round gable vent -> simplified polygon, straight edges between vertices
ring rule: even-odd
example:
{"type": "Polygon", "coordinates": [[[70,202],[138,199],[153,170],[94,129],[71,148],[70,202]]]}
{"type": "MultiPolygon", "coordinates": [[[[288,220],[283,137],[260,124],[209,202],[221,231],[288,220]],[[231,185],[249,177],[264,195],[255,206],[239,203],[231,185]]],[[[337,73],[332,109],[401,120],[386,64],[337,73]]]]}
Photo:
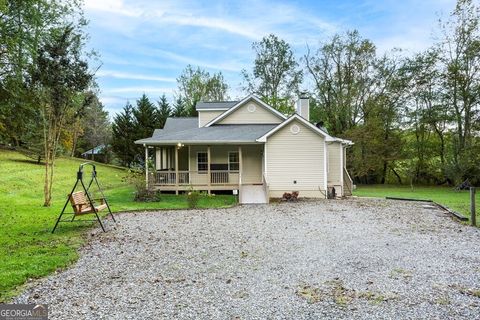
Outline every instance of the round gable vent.
{"type": "Polygon", "coordinates": [[[252,113],[256,111],[256,105],[254,104],[249,104],[247,108],[248,111],[252,113]]]}
{"type": "Polygon", "coordinates": [[[291,126],[290,129],[291,133],[294,134],[298,134],[300,131],[300,127],[297,125],[295,124],[291,126]]]}

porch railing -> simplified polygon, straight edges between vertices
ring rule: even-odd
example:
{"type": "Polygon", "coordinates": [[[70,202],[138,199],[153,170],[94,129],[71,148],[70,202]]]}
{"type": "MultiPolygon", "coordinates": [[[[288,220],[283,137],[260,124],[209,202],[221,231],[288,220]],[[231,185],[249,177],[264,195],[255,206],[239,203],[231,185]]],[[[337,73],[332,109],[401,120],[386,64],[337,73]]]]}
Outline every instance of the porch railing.
{"type": "MultiPolygon", "coordinates": [[[[232,185],[239,184],[239,171],[221,170],[211,170],[209,178],[207,171],[178,171],[178,185],[180,186],[193,185],[191,186],[200,185],[232,185]]],[[[177,171],[158,171],[150,174],[151,184],[159,186],[173,186],[177,185],[177,171]]]]}
{"type": "Polygon", "coordinates": [[[343,168],[344,174],[344,187],[343,185],[344,191],[344,195],[348,196],[352,195],[353,185],[353,181],[350,176],[348,172],[345,168],[343,168]]]}

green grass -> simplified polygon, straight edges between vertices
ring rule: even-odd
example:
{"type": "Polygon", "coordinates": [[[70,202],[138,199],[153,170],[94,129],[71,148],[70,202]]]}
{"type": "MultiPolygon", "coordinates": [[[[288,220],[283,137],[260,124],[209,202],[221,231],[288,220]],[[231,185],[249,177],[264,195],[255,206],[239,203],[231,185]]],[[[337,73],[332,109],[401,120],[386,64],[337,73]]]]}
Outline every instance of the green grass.
{"type": "MultiPolygon", "coordinates": [[[[462,191],[454,191],[453,188],[448,187],[426,186],[416,186],[412,189],[410,186],[392,185],[358,185],[356,190],[352,193],[356,196],[365,197],[397,197],[428,200],[432,200],[445,206],[452,210],[462,214],[466,217],[470,218],[470,195],[468,190],[462,191]]],[[[476,199],[477,207],[480,208],[480,191],[476,193],[476,199]]],[[[477,208],[477,224],[480,217],[479,211],[477,208]]]]}
{"type": "MultiPolygon", "coordinates": [[[[58,269],[66,267],[77,259],[77,250],[84,242],[84,234],[95,223],[61,223],[55,234],[51,235],[51,230],[74,183],[79,164],[84,161],[77,159],[58,159],[55,169],[56,170],[53,190],[53,205],[48,208],[43,207],[43,182],[44,166],[36,164],[17,152],[0,150],[0,298],[0,302],[6,301],[18,292],[20,286],[29,279],[42,277],[58,269]]],[[[139,203],[133,201],[133,188],[124,182],[125,170],[116,167],[97,164],[98,178],[102,186],[114,212],[149,209],[177,209],[188,208],[185,196],[162,195],[160,202],[139,203]]],[[[234,196],[225,195],[212,197],[200,197],[199,208],[214,208],[231,206],[235,204],[234,196]]],[[[93,216],[87,215],[87,219],[93,216]]]]}

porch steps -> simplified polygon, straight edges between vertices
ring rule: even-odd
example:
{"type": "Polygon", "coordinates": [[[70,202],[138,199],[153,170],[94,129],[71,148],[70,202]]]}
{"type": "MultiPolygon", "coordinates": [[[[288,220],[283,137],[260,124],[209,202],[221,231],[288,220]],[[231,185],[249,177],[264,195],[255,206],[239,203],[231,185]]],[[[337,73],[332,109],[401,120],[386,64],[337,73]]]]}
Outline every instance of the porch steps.
{"type": "Polygon", "coordinates": [[[242,185],[240,190],[239,201],[242,204],[262,204],[266,203],[266,197],[263,185],[242,185]]]}

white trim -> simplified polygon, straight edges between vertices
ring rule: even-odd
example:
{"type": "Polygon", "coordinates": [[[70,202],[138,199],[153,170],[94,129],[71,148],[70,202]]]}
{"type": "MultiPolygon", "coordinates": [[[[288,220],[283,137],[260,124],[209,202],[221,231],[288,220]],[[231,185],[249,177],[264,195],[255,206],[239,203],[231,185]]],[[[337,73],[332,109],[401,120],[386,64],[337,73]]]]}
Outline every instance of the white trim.
{"type": "MultiPolygon", "coordinates": [[[[206,151],[197,151],[196,154],[196,170],[199,174],[201,171],[202,175],[205,171],[206,174],[208,171],[209,162],[208,159],[208,150],[206,151]],[[199,170],[198,165],[199,164],[198,159],[198,154],[199,154],[202,153],[207,154],[207,170],[199,170]]],[[[202,163],[203,165],[203,162],[202,163]]]]}
{"type": "Polygon", "coordinates": [[[324,143],[324,185],[325,195],[327,199],[328,189],[328,182],[327,184],[328,178],[327,163],[328,155],[327,146],[327,142],[325,138],[324,143]]]}
{"type": "Polygon", "coordinates": [[[230,169],[230,154],[233,153],[237,153],[238,162],[237,162],[239,169],[237,170],[232,170],[235,171],[239,171],[240,169],[240,155],[239,151],[228,151],[228,171],[232,171],[230,169]]]}
{"type": "Polygon", "coordinates": [[[336,141],[345,144],[350,145],[354,145],[351,141],[338,138],[330,136],[325,132],[309,122],[305,119],[297,114],[294,114],[288,119],[272,129],[264,135],[256,140],[258,142],[265,142],[268,137],[272,135],[276,132],[281,129],[294,120],[298,120],[308,128],[309,128],[321,136],[325,137],[326,141],[331,142],[336,141]]]}
{"type": "Polygon", "coordinates": [[[340,168],[341,186],[342,193],[341,196],[344,196],[344,177],[343,170],[344,166],[343,159],[344,149],[343,145],[340,145],[340,165],[341,163],[340,168]]]}
{"type": "Polygon", "coordinates": [[[294,120],[298,120],[299,121],[306,126],[324,137],[329,141],[333,141],[334,138],[330,136],[298,115],[296,114],[295,114],[289,118],[288,119],[272,129],[264,135],[256,140],[258,142],[265,142],[268,137],[272,135],[276,132],[281,129],[294,120]]]}
{"type": "Polygon", "coordinates": [[[191,164],[191,147],[192,146],[188,145],[188,171],[192,171],[190,170],[191,164]]]}
{"type": "Polygon", "coordinates": [[[229,108],[207,108],[203,109],[203,108],[201,109],[196,109],[197,112],[206,111],[225,111],[231,109],[229,108]]]}
{"type": "Polygon", "coordinates": [[[300,128],[297,124],[293,124],[290,128],[290,132],[295,135],[299,133],[300,133],[301,129],[300,128]]]}
{"type": "Polygon", "coordinates": [[[252,94],[240,101],[225,112],[221,114],[207,123],[204,127],[208,127],[223,119],[243,105],[248,101],[252,99],[267,110],[271,112],[278,117],[283,120],[287,119],[287,117],[267,104],[260,100],[259,98],[252,94]]]}
{"type": "MultiPolygon", "coordinates": [[[[148,148],[144,143],[145,151],[145,169],[146,185],[146,189],[148,189],[149,185],[149,180],[148,163],[148,148]]],[[[83,186],[83,183],[82,184],[83,186]]]]}
{"type": "Polygon", "coordinates": [[[265,143],[264,146],[264,171],[265,179],[268,179],[267,172],[268,174],[267,169],[267,143],[265,143]]]}

